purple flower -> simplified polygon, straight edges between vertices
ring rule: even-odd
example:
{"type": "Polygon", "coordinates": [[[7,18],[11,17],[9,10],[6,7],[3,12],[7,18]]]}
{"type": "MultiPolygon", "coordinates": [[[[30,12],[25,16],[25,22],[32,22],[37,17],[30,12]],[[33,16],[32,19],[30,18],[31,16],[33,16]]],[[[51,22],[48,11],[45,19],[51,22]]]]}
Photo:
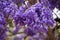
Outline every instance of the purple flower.
{"type": "Polygon", "coordinates": [[[18,8],[16,4],[12,3],[11,2],[9,6],[8,4],[7,8],[6,6],[3,11],[5,16],[8,15],[8,18],[13,18],[15,14],[18,10],[18,8]]]}
{"type": "Polygon", "coordinates": [[[50,6],[48,7],[53,10],[55,7],[59,8],[59,3],[60,5],[59,0],[40,0],[43,4],[44,5],[50,6]]]}
{"type": "MultiPolygon", "coordinates": [[[[23,9],[21,12],[17,12],[15,16],[15,20],[14,18],[15,22],[18,22],[16,23],[21,25],[22,22],[22,25],[27,25],[26,29],[23,31],[29,36],[34,36],[36,33],[41,32],[46,36],[47,36],[48,27],[47,24],[49,24],[49,26],[53,26],[54,24],[54,18],[53,20],[52,15],[53,17],[52,12],[49,8],[49,6],[46,7],[46,5],[41,5],[41,3],[38,3],[34,5],[24,11],[23,9]],[[37,6],[36,7],[36,5],[37,5],[37,6]]],[[[21,9],[20,8],[20,10],[21,10],[21,9]]]]}
{"type": "Polygon", "coordinates": [[[8,4],[9,6],[11,2],[10,1],[2,0],[0,2],[0,11],[3,11],[6,6],[7,8],[8,4]]]}
{"type": "Polygon", "coordinates": [[[58,6],[57,2],[58,4],[58,0],[48,0],[51,5],[52,9],[53,8],[58,6]]]}
{"type": "Polygon", "coordinates": [[[16,27],[14,31],[13,30],[13,34],[17,34],[18,32],[21,28],[21,26],[19,25],[15,25],[16,27]]]}
{"type": "Polygon", "coordinates": [[[2,11],[5,17],[7,16],[9,18],[13,18],[13,17],[15,13],[18,9],[17,5],[12,2],[8,1],[0,1],[0,11],[2,11]]]}
{"type": "MultiPolygon", "coordinates": [[[[39,7],[34,5],[33,6],[26,10],[23,14],[24,18],[26,18],[26,20],[24,21],[27,25],[27,28],[32,28],[30,29],[35,30],[33,32],[35,31],[37,34],[38,31],[44,33],[46,33],[43,35],[47,36],[45,34],[47,34],[48,28],[47,23],[49,26],[53,26],[54,24],[54,20],[52,16],[53,16],[52,13],[52,12],[49,8],[48,6],[47,8],[44,4],[41,9],[40,5],[39,7]]],[[[26,29],[25,32],[27,35],[30,34],[29,32],[30,30],[27,31],[26,29]]],[[[38,2],[37,6],[39,4],[38,2]]],[[[32,35],[33,33],[32,33],[31,31],[32,35]]],[[[40,2],[40,4],[41,4],[41,3],[40,2]]]]}
{"type": "Polygon", "coordinates": [[[5,29],[1,28],[0,28],[0,40],[5,40],[7,35],[6,33],[7,31],[6,27],[5,29]]]}
{"type": "Polygon", "coordinates": [[[21,27],[21,26],[25,25],[24,20],[25,22],[25,18],[23,16],[24,10],[25,12],[26,6],[24,5],[23,4],[15,14],[14,16],[14,20],[16,28],[14,31],[14,34],[16,32],[17,33],[21,27]],[[18,25],[19,25],[19,26],[18,27],[18,25]]]}
{"type": "Polygon", "coordinates": [[[7,29],[6,25],[7,27],[7,23],[4,17],[3,13],[0,13],[0,40],[5,40],[6,36],[7,29]]]}
{"type": "Polygon", "coordinates": [[[6,24],[7,23],[5,18],[4,17],[3,13],[1,13],[0,16],[0,28],[3,28],[6,24]]]}
{"type": "Polygon", "coordinates": [[[27,28],[23,31],[29,36],[32,36],[36,34],[31,28],[27,28]]]}
{"type": "Polygon", "coordinates": [[[23,14],[26,8],[25,5],[22,5],[19,10],[15,13],[14,20],[16,24],[20,23],[20,25],[24,25],[24,22],[22,22],[26,19],[23,18],[23,14]]]}

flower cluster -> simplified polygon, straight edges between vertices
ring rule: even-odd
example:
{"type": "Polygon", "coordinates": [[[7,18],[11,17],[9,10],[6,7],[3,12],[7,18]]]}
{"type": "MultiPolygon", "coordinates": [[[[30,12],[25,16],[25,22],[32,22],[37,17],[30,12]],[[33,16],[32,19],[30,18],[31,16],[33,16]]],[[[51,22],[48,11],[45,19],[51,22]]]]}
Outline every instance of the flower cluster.
{"type": "Polygon", "coordinates": [[[60,0],[48,0],[50,4],[50,8],[54,9],[56,7],[60,9],[60,0]]]}
{"type": "Polygon", "coordinates": [[[15,13],[18,9],[16,5],[12,2],[4,0],[0,0],[0,40],[5,40],[6,38],[6,33],[8,29],[7,26],[9,24],[8,20],[9,22],[9,19],[12,19],[15,13]]]}
{"type": "MultiPolygon", "coordinates": [[[[22,25],[26,27],[24,31],[28,36],[32,36],[32,37],[38,33],[40,32],[43,33],[44,36],[47,36],[47,31],[48,31],[48,24],[49,26],[53,26],[54,25],[54,20],[53,17],[52,17],[53,15],[52,15],[52,11],[49,9],[49,6],[46,7],[46,5],[42,5],[43,3],[36,3],[35,5],[33,5],[27,9],[26,9],[26,7],[25,7],[22,9],[21,7],[20,12],[17,12],[15,16],[15,19],[14,19],[16,23],[16,24],[19,24],[22,25]],[[27,26],[24,25],[27,25],[27,26]],[[23,10],[24,9],[24,10],[23,10]],[[26,10],[25,9],[26,9],[26,10]]],[[[40,38],[40,39],[42,39],[40,38]]],[[[40,34],[39,34],[40,35],[40,34]]]]}
{"type": "MultiPolygon", "coordinates": [[[[20,29],[24,26],[25,27],[24,31],[24,35],[25,34],[28,36],[33,37],[29,39],[28,40],[32,39],[30,40],[43,40],[43,38],[41,34],[43,34],[46,38],[48,35],[47,34],[48,30],[48,26],[50,26],[50,28],[53,27],[55,22],[53,18],[52,10],[50,9],[50,5],[48,1],[48,0],[43,1],[45,0],[41,0],[41,2],[34,3],[33,5],[30,5],[30,7],[26,7],[29,5],[25,4],[25,0],[0,0],[0,40],[5,40],[6,38],[7,27],[9,24],[9,27],[11,27],[11,23],[15,28],[17,29],[13,30],[12,34],[17,34],[20,29]],[[12,21],[14,21],[13,24],[12,23],[12,21]],[[14,24],[16,25],[13,25],[14,24]]],[[[20,38],[19,40],[21,40],[20,38]]],[[[8,30],[9,32],[9,29],[8,30]]]]}
{"type": "Polygon", "coordinates": [[[0,12],[0,40],[5,40],[6,37],[7,27],[6,28],[7,23],[4,17],[3,13],[0,12]]]}

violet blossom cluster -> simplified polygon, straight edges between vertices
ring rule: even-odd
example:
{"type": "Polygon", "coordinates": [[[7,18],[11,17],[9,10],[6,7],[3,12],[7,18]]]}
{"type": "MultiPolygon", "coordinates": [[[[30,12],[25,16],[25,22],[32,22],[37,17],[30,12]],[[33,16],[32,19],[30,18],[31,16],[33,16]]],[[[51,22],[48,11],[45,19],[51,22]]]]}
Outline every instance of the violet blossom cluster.
{"type": "Polygon", "coordinates": [[[18,8],[17,7],[14,3],[6,0],[0,0],[0,40],[6,40],[7,35],[6,32],[8,31],[8,27],[6,26],[10,23],[8,22],[10,18],[11,19],[12,19],[14,15],[18,8]]]}
{"type": "MultiPolygon", "coordinates": [[[[53,17],[52,17],[53,15],[52,15],[52,12],[51,9],[49,9],[49,6],[46,7],[46,5],[43,5],[43,3],[37,3],[33,5],[27,9],[26,9],[26,7],[23,8],[23,7],[20,9],[20,13],[18,11],[15,16],[14,20],[15,20],[16,24],[24,25],[24,26],[27,25],[24,31],[29,36],[33,37],[35,35],[39,32],[43,33],[43,35],[45,35],[46,38],[48,35],[47,36],[48,26],[47,26],[47,23],[49,26],[53,26],[55,22],[54,21],[53,17]],[[17,21],[17,20],[19,20],[17,21]],[[24,9],[24,10],[23,9],[24,9]],[[26,9],[26,10],[25,10],[26,9]],[[23,11],[22,11],[23,10],[23,11]]],[[[41,39],[42,40],[42,39],[40,38],[41,36],[39,36],[39,39],[38,38],[36,39],[37,40],[37,39],[40,40],[41,39]]],[[[40,34],[39,34],[40,35],[40,34]]]]}
{"type": "MultiPolygon", "coordinates": [[[[49,2],[50,1],[44,0],[46,1],[42,0],[40,1],[42,2],[38,2],[34,4],[29,7],[29,6],[25,4],[25,0],[0,0],[0,40],[6,40],[6,36],[7,36],[6,32],[10,31],[9,30],[7,26],[8,25],[10,24],[10,20],[14,21],[15,26],[13,26],[17,28],[11,33],[16,34],[19,30],[20,29],[21,29],[23,25],[25,27],[24,32],[27,36],[31,36],[33,38],[31,40],[33,39],[38,40],[44,40],[42,36],[40,36],[42,35],[38,33],[43,33],[43,34],[46,38],[48,35],[47,36],[48,29],[48,25],[51,27],[53,27],[55,22],[53,18],[53,16],[51,8],[50,9],[51,6],[49,2]],[[19,8],[18,5],[18,4],[22,4],[20,5],[22,6],[19,5],[19,8]],[[28,7],[27,8],[27,6],[28,6],[28,7]]],[[[19,40],[21,40],[20,38],[19,40]]],[[[11,22],[11,24],[12,24],[12,23],[11,22]]]]}

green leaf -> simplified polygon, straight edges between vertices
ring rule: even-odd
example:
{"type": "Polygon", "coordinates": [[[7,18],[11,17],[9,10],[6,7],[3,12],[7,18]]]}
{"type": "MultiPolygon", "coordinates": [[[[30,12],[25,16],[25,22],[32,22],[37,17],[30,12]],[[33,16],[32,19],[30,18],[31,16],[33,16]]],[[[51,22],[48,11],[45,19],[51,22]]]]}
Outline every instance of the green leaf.
{"type": "Polygon", "coordinates": [[[9,19],[8,22],[10,27],[13,27],[13,24],[12,19],[9,19]]]}

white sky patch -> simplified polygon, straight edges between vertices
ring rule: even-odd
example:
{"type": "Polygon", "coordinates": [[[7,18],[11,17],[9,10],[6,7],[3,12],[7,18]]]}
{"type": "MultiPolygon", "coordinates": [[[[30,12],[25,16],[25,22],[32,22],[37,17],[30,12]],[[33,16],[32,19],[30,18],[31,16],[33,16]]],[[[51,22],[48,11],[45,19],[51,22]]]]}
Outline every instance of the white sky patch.
{"type": "Polygon", "coordinates": [[[29,1],[25,1],[26,6],[28,2],[29,1]]]}
{"type": "Polygon", "coordinates": [[[57,16],[58,16],[58,18],[60,18],[60,10],[56,8],[54,8],[54,10],[53,10],[53,18],[55,19],[55,18],[57,18],[57,16]],[[56,16],[56,15],[58,15],[56,16]]]}

